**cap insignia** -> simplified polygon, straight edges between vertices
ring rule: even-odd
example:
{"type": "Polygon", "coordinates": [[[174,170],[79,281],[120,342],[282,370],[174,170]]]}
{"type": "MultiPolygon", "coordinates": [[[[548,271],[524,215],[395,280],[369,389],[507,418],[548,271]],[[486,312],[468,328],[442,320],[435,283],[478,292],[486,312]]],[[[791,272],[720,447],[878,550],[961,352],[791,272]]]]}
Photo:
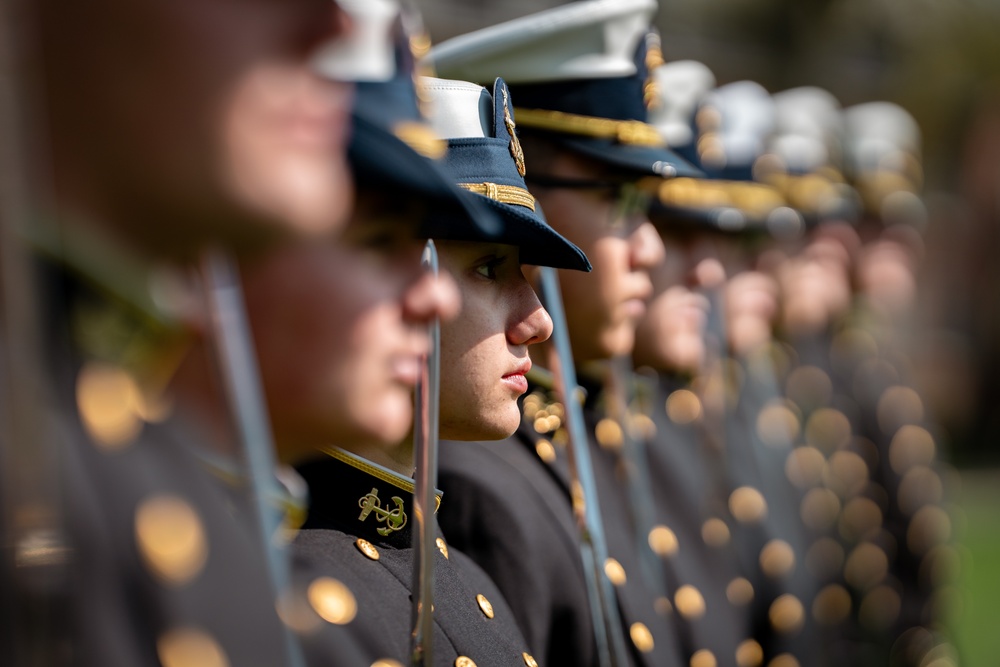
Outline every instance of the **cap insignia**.
{"type": "Polygon", "coordinates": [[[658,85],[653,74],[656,69],[665,63],[659,34],[654,31],[648,34],[646,40],[646,47],[645,64],[648,74],[644,86],[644,102],[647,109],[656,109],[663,105],[658,85]]]}
{"type": "Polygon", "coordinates": [[[511,139],[509,146],[509,150],[515,162],[519,174],[523,177],[526,173],[525,163],[523,151],[515,131],[516,126],[509,109],[508,96],[506,87],[502,88],[504,111],[504,122],[511,139]]]}

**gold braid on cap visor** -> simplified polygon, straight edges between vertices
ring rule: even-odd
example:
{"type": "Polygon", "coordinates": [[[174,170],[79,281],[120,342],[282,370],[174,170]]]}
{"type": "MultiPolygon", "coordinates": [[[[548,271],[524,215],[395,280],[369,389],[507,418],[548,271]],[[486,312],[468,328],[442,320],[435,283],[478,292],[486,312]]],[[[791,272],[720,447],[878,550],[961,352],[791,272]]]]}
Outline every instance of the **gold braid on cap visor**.
{"type": "Polygon", "coordinates": [[[658,195],[663,204],[692,209],[707,209],[726,206],[736,208],[752,215],[763,217],[775,208],[785,205],[785,201],[779,191],[768,185],[752,182],[677,178],[663,183],[659,186],[658,195]]]}
{"type": "Polygon", "coordinates": [[[525,189],[518,187],[486,182],[481,183],[457,183],[458,187],[502,203],[522,206],[535,211],[535,198],[525,189]]]}
{"type": "Polygon", "coordinates": [[[515,115],[518,126],[572,134],[601,139],[610,139],[622,144],[655,147],[664,147],[665,143],[661,135],[652,125],[636,120],[618,120],[573,114],[553,110],[516,108],[515,115]]]}

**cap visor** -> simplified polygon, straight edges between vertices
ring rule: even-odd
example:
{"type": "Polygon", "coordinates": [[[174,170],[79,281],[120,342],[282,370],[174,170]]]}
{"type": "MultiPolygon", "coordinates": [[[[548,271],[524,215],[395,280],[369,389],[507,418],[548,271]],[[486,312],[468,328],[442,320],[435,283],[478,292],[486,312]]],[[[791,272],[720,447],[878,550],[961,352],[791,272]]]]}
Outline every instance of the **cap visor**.
{"type": "Polygon", "coordinates": [[[493,212],[453,184],[452,180],[437,163],[421,155],[389,131],[355,115],[349,157],[357,185],[361,187],[384,189],[387,197],[398,196],[399,191],[429,203],[430,214],[421,226],[421,234],[430,238],[450,238],[453,230],[462,229],[466,235],[483,241],[494,240],[501,227],[493,212]]]}
{"type": "Polygon", "coordinates": [[[611,166],[625,169],[645,175],[654,175],[666,177],[705,177],[702,172],[674,152],[666,148],[647,146],[625,145],[609,139],[595,139],[571,138],[564,135],[556,135],[559,142],[572,150],[611,166]]]}
{"type": "Polygon", "coordinates": [[[517,206],[495,201],[479,195],[474,195],[495,212],[502,222],[502,229],[496,238],[496,242],[519,246],[520,261],[525,264],[589,272],[592,267],[586,255],[576,246],[543,221],[537,212],[533,214],[517,206]]]}

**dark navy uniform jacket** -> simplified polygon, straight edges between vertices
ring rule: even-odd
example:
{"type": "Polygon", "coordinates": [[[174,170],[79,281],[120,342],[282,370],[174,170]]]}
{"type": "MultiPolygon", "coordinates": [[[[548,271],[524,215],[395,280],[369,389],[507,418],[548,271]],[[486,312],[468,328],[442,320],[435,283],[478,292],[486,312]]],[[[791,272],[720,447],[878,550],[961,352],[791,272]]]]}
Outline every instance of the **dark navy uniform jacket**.
{"type": "Polygon", "coordinates": [[[806,567],[811,544],[809,531],[802,517],[803,492],[789,478],[785,467],[796,436],[769,423],[776,411],[790,409],[782,400],[776,361],[782,348],[772,343],[751,352],[745,358],[732,360],[740,378],[737,403],[726,414],[727,459],[735,488],[749,486],[760,490],[766,506],[766,514],[756,527],[744,526],[745,551],[755,560],[753,570],[759,587],[758,622],[758,638],[764,647],[765,659],[793,659],[800,664],[819,664],[825,657],[818,641],[816,619],[812,609],[820,587],[816,578],[806,567]]]}
{"type": "MultiPolygon", "coordinates": [[[[333,447],[323,457],[298,468],[309,485],[310,501],[308,518],[293,544],[297,567],[329,575],[349,585],[353,593],[356,616],[352,623],[359,641],[377,655],[409,665],[414,554],[412,544],[413,480],[333,447]]],[[[534,667],[534,660],[510,610],[499,590],[473,561],[439,537],[434,570],[434,608],[433,664],[443,667],[534,667]]]]}
{"type": "Polygon", "coordinates": [[[951,520],[944,508],[947,492],[947,473],[939,461],[934,427],[907,373],[910,364],[887,333],[863,306],[856,305],[850,316],[826,332],[793,340],[794,362],[782,378],[785,397],[801,414],[803,437],[789,458],[799,472],[796,480],[809,497],[839,498],[827,516],[816,516],[811,567],[824,586],[816,608],[822,615],[828,664],[917,665],[932,651],[942,651],[943,638],[937,634],[933,600],[937,583],[926,573],[956,559],[950,540],[951,520]],[[810,474],[810,460],[823,467],[825,474],[810,474]]]}
{"type": "MultiPolygon", "coordinates": [[[[45,351],[55,402],[46,432],[54,440],[56,456],[50,471],[65,538],[54,554],[66,574],[55,595],[59,620],[47,640],[59,647],[66,664],[100,667],[171,666],[196,657],[208,665],[288,666],[283,624],[278,615],[260,542],[243,511],[241,494],[207,471],[200,454],[208,450],[206,438],[176,417],[162,418],[131,410],[130,380],[150,361],[129,355],[146,347],[154,360],[163,349],[148,318],[122,299],[62,266],[45,265],[41,273],[47,301],[45,351]]],[[[306,643],[323,654],[323,665],[368,665],[372,661],[356,648],[346,626],[322,623],[306,643]]]]}
{"type": "Polygon", "coordinates": [[[719,464],[719,455],[706,440],[703,421],[704,415],[700,399],[687,381],[667,374],[657,374],[654,378],[642,377],[639,381],[642,413],[650,418],[645,452],[648,462],[657,532],[650,541],[662,562],[687,657],[714,662],[718,667],[751,664],[753,655],[763,655],[763,649],[755,638],[754,597],[757,593],[747,571],[746,563],[754,559],[740,552],[736,522],[728,508],[729,482],[719,464]]]}
{"type": "MultiPolygon", "coordinates": [[[[571,488],[564,449],[563,410],[547,390],[534,385],[523,400],[523,422],[513,437],[497,442],[441,442],[439,484],[452,501],[440,512],[439,521],[448,541],[465,551],[490,574],[511,604],[531,647],[540,655],[540,664],[578,667],[598,664],[580,548],[580,537],[571,509],[571,488]]],[[[665,593],[646,583],[643,574],[615,454],[597,445],[594,436],[603,415],[595,386],[585,406],[585,417],[592,440],[591,451],[610,557],[603,570],[614,585],[627,649],[634,665],[685,665],[668,606],[663,604],[665,593]]]]}

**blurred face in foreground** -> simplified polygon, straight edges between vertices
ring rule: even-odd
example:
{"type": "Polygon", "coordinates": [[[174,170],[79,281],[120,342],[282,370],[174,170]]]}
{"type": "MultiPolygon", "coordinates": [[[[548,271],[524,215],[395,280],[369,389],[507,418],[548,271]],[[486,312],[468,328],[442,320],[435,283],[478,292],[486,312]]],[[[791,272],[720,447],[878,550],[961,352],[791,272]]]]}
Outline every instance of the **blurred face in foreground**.
{"type": "Polygon", "coordinates": [[[664,250],[659,236],[645,215],[648,200],[635,183],[614,184],[617,177],[596,163],[567,153],[560,153],[552,161],[545,176],[577,183],[574,187],[532,185],[531,190],[543,207],[550,225],[580,248],[592,262],[593,270],[589,273],[561,269],[559,275],[574,357],[579,362],[603,359],[632,352],[636,326],[646,310],[646,303],[653,292],[648,270],[662,260],[664,250]],[[591,182],[591,187],[577,187],[591,182]]]}
{"type": "Polygon", "coordinates": [[[515,431],[520,421],[517,398],[527,391],[526,372],[532,367],[527,347],[548,339],[552,331],[552,322],[522,272],[517,247],[504,244],[440,241],[438,246],[441,265],[453,275],[461,293],[462,308],[456,319],[442,325],[441,392],[440,433],[443,438],[459,440],[504,439],[515,431]]]}
{"type": "Polygon", "coordinates": [[[361,195],[358,208],[337,243],[294,242],[272,252],[244,271],[246,300],[280,457],[291,464],[306,457],[318,447],[334,444],[409,475],[412,468],[412,451],[399,446],[412,427],[414,387],[430,343],[425,326],[434,316],[448,320],[458,311],[459,297],[453,281],[445,274],[436,279],[422,271],[420,260],[425,241],[416,237],[416,214],[378,201],[377,197],[361,195]]]}
{"type": "Polygon", "coordinates": [[[344,157],[351,86],[319,80],[311,71],[311,57],[319,46],[342,35],[350,28],[339,7],[329,0],[176,0],[168,2],[40,0],[37,11],[44,113],[58,206],[110,227],[114,233],[152,254],[190,254],[202,243],[253,244],[286,233],[322,234],[343,224],[350,206],[350,180],[344,157]]]}

